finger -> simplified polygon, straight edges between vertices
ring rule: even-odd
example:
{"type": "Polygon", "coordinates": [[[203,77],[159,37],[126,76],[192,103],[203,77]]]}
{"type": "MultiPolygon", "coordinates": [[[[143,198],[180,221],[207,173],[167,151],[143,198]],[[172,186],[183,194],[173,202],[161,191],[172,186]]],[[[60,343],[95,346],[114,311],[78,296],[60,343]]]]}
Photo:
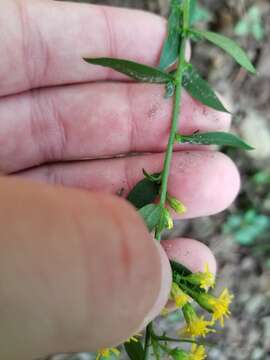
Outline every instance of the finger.
{"type": "MultiPolygon", "coordinates": [[[[30,92],[21,95],[13,96],[0,100],[0,138],[2,142],[2,150],[0,156],[0,169],[7,173],[16,171],[46,162],[90,158],[107,157],[130,152],[160,152],[165,150],[169,135],[172,106],[172,100],[164,101],[164,86],[159,86],[136,84],[118,84],[106,83],[102,84],[76,85],[68,87],[62,87],[30,92]]],[[[230,124],[230,115],[213,110],[202,105],[184,92],[182,105],[180,127],[182,133],[191,134],[196,131],[228,131],[230,124]]]]}
{"type": "MultiPolygon", "coordinates": [[[[229,206],[235,198],[239,190],[240,184],[239,175],[238,171],[232,161],[227,157],[220,153],[208,151],[193,151],[191,152],[180,152],[174,154],[169,182],[169,193],[173,196],[182,201],[187,207],[187,212],[180,218],[190,218],[215,214],[223,210],[229,206]]],[[[163,165],[164,155],[160,154],[126,158],[79,163],[49,165],[22,173],[21,176],[25,176],[40,181],[44,181],[55,184],[61,184],[67,186],[73,186],[98,191],[107,191],[114,194],[121,193],[126,196],[136,183],[143,178],[142,169],[146,169],[150,173],[154,173],[161,172],[163,165]]]]}
{"type": "Polygon", "coordinates": [[[196,240],[184,238],[179,239],[169,240],[162,241],[162,245],[166,253],[170,260],[173,260],[183,265],[191,271],[194,272],[201,272],[205,271],[205,266],[208,265],[209,270],[212,274],[216,274],[217,270],[217,265],[216,260],[211,250],[207,246],[200,242],[196,240]]]}
{"type": "Polygon", "coordinates": [[[166,33],[166,24],[165,20],[157,16],[146,12],[109,7],[41,0],[3,0],[0,6],[0,23],[5,24],[2,33],[0,48],[1,55],[0,66],[0,96],[42,86],[65,84],[93,81],[119,77],[106,69],[88,64],[81,59],[85,56],[94,57],[107,56],[130,59],[152,65],[156,64],[161,51],[162,43],[166,33]]]}
{"type": "Polygon", "coordinates": [[[170,290],[171,276],[168,262],[148,233],[142,221],[131,207],[122,200],[112,197],[75,190],[53,187],[4,178],[0,180],[0,192],[1,196],[0,213],[1,236],[0,245],[0,309],[0,358],[7,360],[27,360],[58,352],[94,351],[99,348],[115,345],[132,335],[145,322],[157,315],[165,303],[170,290]]]}

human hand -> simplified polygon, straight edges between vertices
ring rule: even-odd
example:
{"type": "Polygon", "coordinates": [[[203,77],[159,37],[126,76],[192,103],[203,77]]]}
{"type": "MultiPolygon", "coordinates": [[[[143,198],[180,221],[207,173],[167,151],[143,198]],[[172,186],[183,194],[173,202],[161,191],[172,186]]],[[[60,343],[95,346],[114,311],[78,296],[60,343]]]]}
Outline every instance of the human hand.
{"type": "MultiPolygon", "coordinates": [[[[119,9],[41,0],[3,0],[0,5],[1,40],[0,79],[0,139],[1,143],[0,168],[3,175],[18,175],[0,179],[0,214],[1,236],[0,271],[0,358],[27,360],[51,353],[97,349],[117,344],[127,338],[158,314],[167,301],[171,280],[168,262],[163,251],[151,238],[142,221],[131,207],[119,198],[110,196],[123,188],[125,195],[142,178],[142,167],[150,173],[160,171],[170,126],[171,104],[163,101],[164,87],[131,83],[117,73],[83,63],[82,56],[111,56],[131,59],[152,65],[156,64],[166,31],[166,23],[159,17],[141,12],[119,9]],[[136,156],[116,156],[135,152],[136,156]]],[[[169,187],[171,194],[184,202],[188,209],[183,218],[211,215],[224,209],[231,203],[239,189],[239,175],[231,160],[217,152],[179,146],[174,155],[169,187]]],[[[185,93],[181,126],[183,132],[228,130],[231,117],[203,107],[185,93]]],[[[215,273],[215,260],[207,248],[195,240],[179,239],[164,243],[167,253],[194,271],[200,271],[207,262],[211,270],[215,273]]]]}

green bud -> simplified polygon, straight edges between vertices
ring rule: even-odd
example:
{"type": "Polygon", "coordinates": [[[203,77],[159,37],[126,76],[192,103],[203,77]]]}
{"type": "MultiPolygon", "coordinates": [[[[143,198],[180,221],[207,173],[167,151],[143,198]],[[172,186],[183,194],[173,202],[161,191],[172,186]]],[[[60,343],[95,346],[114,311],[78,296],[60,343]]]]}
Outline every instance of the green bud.
{"type": "Polygon", "coordinates": [[[193,296],[192,296],[197,303],[203,308],[209,312],[212,313],[213,311],[213,306],[209,303],[209,299],[210,300],[214,298],[212,295],[206,293],[200,292],[202,293],[196,293],[194,292],[193,296]]]}
{"type": "Polygon", "coordinates": [[[163,208],[162,211],[160,218],[159,223],[157,227],[157,230],[160,232],[166,229],[167,229],[171,230],[173,227],[173,221],[171,216],[167,208],[163,208]]]}
{"type": "Polygon", "coordinates": [[[170,356],[175,360],[188,360],[188,353],[181,349],[176,349],[178,348],[174,349],[170,352],[170,356]]]}
{"type": "Polygon", "coordinates": [[[171,230],[173,227],[173,220],[167,208],[164,208],[164,214],[166,226],[167,229],[171,230]]]}
{"type": "Polygon", "coordinates": [[[193,320],[197,318],[197,314],[195,310],[191,304],[188,303],[183,306],[182,311],[185,319],[187,323],[191,323],[193,320]]]}
{"type": "Polygon", "coordinates": [[[187,210],[185,206],[182,202],[175,198],[170,196],[171,195],[167,195],[167,201],[169,205],[176,213],[180,214],[180,215],[185,213],[187,210]]]}

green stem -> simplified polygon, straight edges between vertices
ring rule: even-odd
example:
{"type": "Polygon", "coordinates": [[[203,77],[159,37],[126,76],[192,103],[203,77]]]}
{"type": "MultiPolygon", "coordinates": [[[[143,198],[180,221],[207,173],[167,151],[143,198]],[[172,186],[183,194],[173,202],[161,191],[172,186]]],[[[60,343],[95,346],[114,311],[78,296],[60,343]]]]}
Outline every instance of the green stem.
{"type": "Polygon", "coordinates": [[[190,339],[177,339],[171,338],[164,336],[155,336],[155,339],[159,341],[169,342],[182,343],[187,343],[198,344],[198,342],[194,340],[190,339]]]}
{"type": "MultiPolygon", "coordinates": [[[[166,152],[165,157],[162,175],[162,182],[160,196],[160,206],[165,207],[166,203],[168,183],[169,174],[173,153],[174,146],[175,142],[175,138],[178,129],[181,110],[182,88],[183,77],[185,68],[185,55],[187,39],[187,35],[189,23],[189,12],[190,0],[185,0],[184,7],[183,16],[184,30],[182,36],[182,41],[179,56],[178,66],[177,71],[175,77],[176,85],[173,108],[172,121],[169,139],[166,152]]],[[[160,241],[161,239],[161,233],[156,231],[156,239],[160,241]]]]}
{"type": "Polygon", "coordinates": [[[145,337],[144,352],[143,360],[147,360],[149,358],[151,342],[151,337],[153,325],[150,322],[146,329],[145,337]]]}
{"type": "Polygon", "coordinates": [[[190,10],[190,0],[186,0],[184,4],[183,11],[184,12],[183,16],[183,20],[184,36],[186,37],[188,33],[190,24],[190,16],[189,18],[190,10]]]}

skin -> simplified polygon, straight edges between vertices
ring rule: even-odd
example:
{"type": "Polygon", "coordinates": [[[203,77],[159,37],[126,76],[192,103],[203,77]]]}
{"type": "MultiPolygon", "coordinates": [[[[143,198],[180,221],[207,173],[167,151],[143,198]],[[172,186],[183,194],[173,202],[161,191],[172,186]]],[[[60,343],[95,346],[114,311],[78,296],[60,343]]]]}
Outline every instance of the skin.
{"type": "MultiPolygon", "coordinates": [[[[0,5],[1,40],[0,45],[0,173],[0,232],[0,358],[27,360],[58,352],[89,351],[118,344],[128,338],[155,317],[166,304],[171,284],[171,275],[167,255],[181,262],[194,271],[202,271],[207,262],[212,273],[216,271],[216,261],[208,248],[195,240],[179,239],[164,243],[164,249],[151,238],[142,221],[131,206],[114,194],[124,188],[124,196],[142,177],[142,167],[149,172],[161,171],[170,124],[171,103],[163,99],[164,89],[160,86],[131,83],[128,79],[112,71],[86,64],[81,60],[82,56],[110,56],[130,59],[153,65],[157,64],[166,31],[166,22],[157,16],[137,11],[43,0],[1,0],[0,5]],[[131,152],[136,152],[136,156],[126,156],[131,152]]],[[[225,156],[208,148],[177,147],[174,154],[169,185],[170,193],[183,201],[189,209],[183,218],[211,215],[225,209],[235,198],[240,184],[238,172],[231,160],[225,156]]],[[[181,132],[189,134],[196,130],[211,131],[227,131],[230,126],[230,116],[205,108],[184,93],[181,132]]]]}

